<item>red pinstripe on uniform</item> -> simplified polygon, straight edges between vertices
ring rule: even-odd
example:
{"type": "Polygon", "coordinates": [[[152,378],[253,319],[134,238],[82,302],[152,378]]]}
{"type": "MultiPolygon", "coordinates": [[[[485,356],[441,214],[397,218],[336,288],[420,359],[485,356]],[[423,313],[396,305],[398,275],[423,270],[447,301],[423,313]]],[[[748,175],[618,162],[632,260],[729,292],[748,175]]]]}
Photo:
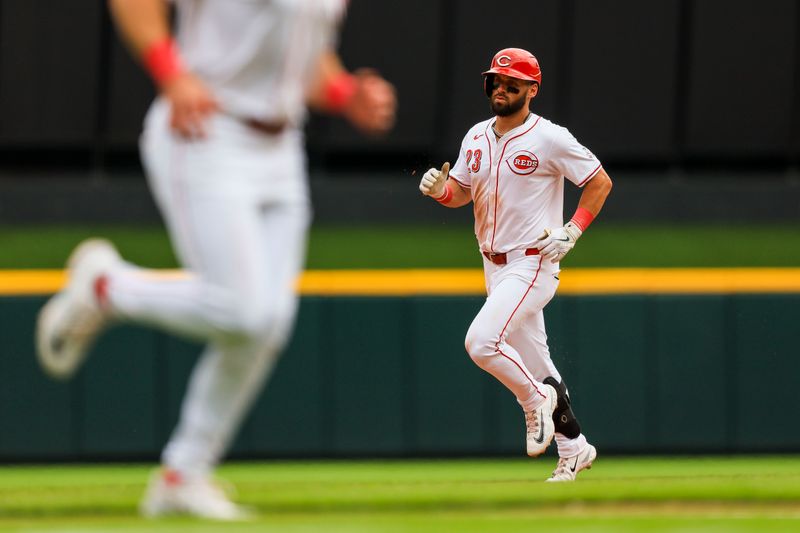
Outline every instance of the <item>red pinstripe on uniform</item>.
{"type": "Polygon", "coordinates": [[[577,187],[582,187],[586,182],[597,174],[602,167],[602,164],[599,164],[596,168],[591,171],[582,181],[578,183],[577,187]]]}
{"type": "MultiPolygon", "coordinates": [[[[496,174],[495,193],[495,204],[492,240],[490,246],[490,251],[494,254],[494,242],[496,230],[496,224],[498,216],[497,211],[499,181],[500,165],[499,163],[496,174]]],[[[511,141],[524,135],[531,131],[538,123],[541,117],[537,117],[535,122],[525,131],[507,140],[504,145],[498,161],[502,162],[505,150],[511,141]]],[[[491,150],[490,152],[490,165],[491,163],[491,150]]]]}
{"type": "Polygon", "coordinates": [[[500,342],[506,330],[514,315],[522,304],[532,289],[538,277],[541,268],[542,262],[541,256],[539,256],[539,263],[536,272],[530,285],[512,312],[500,333],[498,337],[498,341],[495,347],[496,351],[513,363],[520,369],[539,395],[546,398],[546,396],[541,392],[522,367],[513,359],[503,352],[499,347],[500,342]]]}

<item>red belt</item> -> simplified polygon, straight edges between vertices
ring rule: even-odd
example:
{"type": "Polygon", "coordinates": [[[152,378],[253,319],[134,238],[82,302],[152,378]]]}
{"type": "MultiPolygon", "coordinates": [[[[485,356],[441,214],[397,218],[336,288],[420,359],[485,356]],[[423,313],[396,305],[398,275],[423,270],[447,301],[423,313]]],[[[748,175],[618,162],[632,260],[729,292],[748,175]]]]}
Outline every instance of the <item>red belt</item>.
{"type": "MultiPolygon", "coordinates": [[[[507,264],[507,253],[494,253],[483,251],[483,255],[490,261],[495,264],[499,265],[503,265],[507,264]]],[[[531,248],[524,250],[524,256],[531,256],[540,254],[538,248],[531,248]]]]}
{"type": "Polygon", "coordinates": [[[288,126],[287,122],[283,121],[278,121],[272,122],[259,120],[251,118],[248,118],[243,120],[247,126],[261,133],[268,135],[276,135],[282,133],[288,126]]]}

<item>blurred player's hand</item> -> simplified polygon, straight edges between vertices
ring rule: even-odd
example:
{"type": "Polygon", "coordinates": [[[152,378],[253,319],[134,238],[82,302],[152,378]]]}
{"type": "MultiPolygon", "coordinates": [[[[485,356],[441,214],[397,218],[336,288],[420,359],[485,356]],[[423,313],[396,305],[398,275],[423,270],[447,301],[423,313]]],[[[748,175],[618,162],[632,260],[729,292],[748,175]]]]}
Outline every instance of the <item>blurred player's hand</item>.
{"type": "Polygon", "coordinates": [[[423,176],[420,182],[419,189],[425,195],[435,198],[440,198],[443,194],[449,172],[449,164],[447,161],[442,167],[441,171],[431,167],[423,176]]]}
{"type": "Polygon", "coordinates": [[[355,72],[357,88],[355,93],[344,110],[344,116],[356,127],[366,133],[375,134],[385,133],[394,126],[397,103],[394,86],[372,70],[364,69],[355,72]]]}
{"type": "Polygon", "coordinates": [[[551,230],[547,229],[532,246],[538,249],[542,258],[549,258],[552,263],[557,263],[573,248],[578,238],[581,236],[582,232],[573,222],[568,222],[565,226],[551,230]]]}
{"type": "Polygon", "coordinates": [[[172,79],[161,87],[161,92],[171,105],[171,128],[181,136],[188,139],[201,138],[206,135],[205,125],[208,117],[219,110],[219,105],[211,92],[201,80],[190,73],[186,72],[172,79]]]}

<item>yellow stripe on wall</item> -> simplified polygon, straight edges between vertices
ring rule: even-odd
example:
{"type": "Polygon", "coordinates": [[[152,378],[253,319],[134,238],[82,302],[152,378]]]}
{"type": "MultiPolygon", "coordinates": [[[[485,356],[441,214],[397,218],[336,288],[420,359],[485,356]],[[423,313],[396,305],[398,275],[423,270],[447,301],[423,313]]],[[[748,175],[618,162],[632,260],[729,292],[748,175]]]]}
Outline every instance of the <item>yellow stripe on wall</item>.
{"type": "Polygon", "coordinates": [[[559,294],[680,294],[775,293],[800,293],[800,268],[665,268],[661,269],[629,268],[615,269],[568,269],[562,272],[559,294]]]}
{"type": "MultiPolygon", "coordinates": [[[[640,268],[584,269],[575,268],[561,271],[559,294],[580,295],[605,294],[719,294],[742,293],[800,293],[800,268],[692,268],[648,269],[640,268]]],[[[299,289],[302,295],[339,296],[478,295],[485,294],[483,272],[478,269],[409,269],[405,270],[312,270],[304,272],[299,281],[299,289]]],[[[0,296],[51,294],[59,290],[65,281],[65,273],[60,270],[0,270],[0,296]]],[[[161,278],[187,275],[180,270],[150,271],[161,278]]]]}
{"type": "Polygon", "coordinates": [[[6,296],[50,294],[57,291],[63,284],[66,278],[62,270],[0,270],[0,295],[6,296]]]}
{"type": "Polygon", "coordinates": [[[352,295],[375,296],[444,295],[466,295],[485,294],[483,270],[475,269],[406,269],[404,270],[375,270],[305,271],[299,282],[300,293],[308,295],[352,295]]]}

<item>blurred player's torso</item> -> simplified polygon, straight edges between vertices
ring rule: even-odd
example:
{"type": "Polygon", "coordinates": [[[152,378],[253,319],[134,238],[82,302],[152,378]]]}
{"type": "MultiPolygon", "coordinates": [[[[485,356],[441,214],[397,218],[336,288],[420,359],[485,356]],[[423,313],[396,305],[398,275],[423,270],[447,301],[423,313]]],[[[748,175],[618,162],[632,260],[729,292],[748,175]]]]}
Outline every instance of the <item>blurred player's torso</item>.
{"type": "Polygon", "coordinates": [[[580,186],[597,171],[601,164],[590,151],[578,143],[568,130],[546,119],[531,113],[523,124],[497,138],[492,129],[495,118],[477,124],[470,129],[462,142],[459,158],[450,175],[459,182],[470,187],[474,205],[475,233],[481,250],[491,252],[505,252],[529,247],[546,229],[563,225],[563,176],[580,186]]]}
{"type": "Polygon", "coordinates": [[[304,121],[306,93],[321,53],[335,38],[335,31],[345,11],[346,0],[175,0],[178,10],[178,40],[188,68],[198,75],[211,89],[225,110],[230,114],[270,121],[285,121],[297,125],[304,121]]]}

